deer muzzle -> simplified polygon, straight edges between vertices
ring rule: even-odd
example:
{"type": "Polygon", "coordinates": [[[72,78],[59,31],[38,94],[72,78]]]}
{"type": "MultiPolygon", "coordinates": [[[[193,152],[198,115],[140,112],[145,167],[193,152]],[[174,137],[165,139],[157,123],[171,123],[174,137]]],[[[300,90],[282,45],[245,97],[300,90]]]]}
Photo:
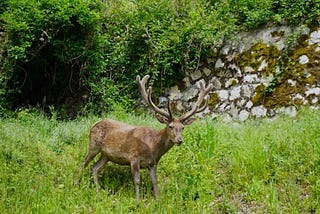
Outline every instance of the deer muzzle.
{"type": "Polygon", "coordinates": [[[179,146],[183,143],[183,141],[182,137],[179,137],[177,138],[175,143],[179,146]]]}

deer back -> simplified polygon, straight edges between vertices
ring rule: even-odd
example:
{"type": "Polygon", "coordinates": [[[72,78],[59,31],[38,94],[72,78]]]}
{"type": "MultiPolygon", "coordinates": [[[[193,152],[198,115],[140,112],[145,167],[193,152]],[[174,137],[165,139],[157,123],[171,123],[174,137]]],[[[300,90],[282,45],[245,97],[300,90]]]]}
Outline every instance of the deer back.
{"type": "Polygon", "coordinates": [[[124,165],[129,165],[134,158],[138,159],[142,162],[142,166],[147,165],[159,160],[158,156],[164,149],[161,148],[161,144],[160,142],[165,131],[158,131],[154,129],[149,127],[128,125],[128,124],[113,120],[109,119],[100,121],[94,125],[91,129],[90,136],[90,141],[91,147],[95,147],[101,151],[104,154],[113,162],[124,165]]]}

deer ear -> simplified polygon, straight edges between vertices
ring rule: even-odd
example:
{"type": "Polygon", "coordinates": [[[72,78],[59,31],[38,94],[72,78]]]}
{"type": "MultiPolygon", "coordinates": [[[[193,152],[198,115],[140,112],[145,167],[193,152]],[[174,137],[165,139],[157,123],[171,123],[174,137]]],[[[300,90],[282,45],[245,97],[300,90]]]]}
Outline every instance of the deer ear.
{"type": "Polygon", "coordinates": [[[157,114],[156,115],[157,120],[161,123],[168,124],[169,122],[168,118],[165,117],[161,115],[157,114]]]}
{"type": "Polygon", "coordinates": [[[189,118],[181,122],[185,125],[190,125],[193,121],[194,123],[195,118],[189,118]]]}

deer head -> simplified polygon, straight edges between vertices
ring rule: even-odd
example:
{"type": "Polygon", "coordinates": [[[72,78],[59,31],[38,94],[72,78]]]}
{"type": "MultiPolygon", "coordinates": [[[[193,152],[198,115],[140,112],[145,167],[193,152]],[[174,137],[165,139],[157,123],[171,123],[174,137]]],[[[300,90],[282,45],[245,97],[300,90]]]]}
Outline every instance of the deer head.
{"type": "Polygon", "coordinates": [[[170,141],[178,145],[179,145],[183,142],[182,133],[185,125],[191,124],[195,120],[192,117],[194,114],[199,113],[206,109],[208,105],[208,94],[212,89],[214,85],[210,84],[206,87],[205,81],[203,79],[199,81],[199,92],[198,99],[189,111],[180,117],[176,118],[172,115],[172,112],[170,106],[170,100],[168,103],[167,111],[165,111],[156,106],[152,100],[152,89],[151,85],[146,91],[146,84],[150,76],[148,75],[144,76],[141,80],[139,74],[136,79],[142,98],[156,113],[156,117],[159,122],[167,125],[166,129],[167,135],[170,141]],[[204,100],[204,105],[203,103],[204,100]]]}

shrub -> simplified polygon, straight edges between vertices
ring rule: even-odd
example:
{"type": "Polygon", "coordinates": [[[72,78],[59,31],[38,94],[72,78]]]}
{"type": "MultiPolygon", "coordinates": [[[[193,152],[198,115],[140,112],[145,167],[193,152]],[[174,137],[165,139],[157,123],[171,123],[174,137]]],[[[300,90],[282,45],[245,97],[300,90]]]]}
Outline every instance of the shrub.
{"type": "Polygon", "coordinates": [[[118,105],[122,105],[126,108],[131,107],[138,94],[134,80],[137,75],[151,74],[157,94],[164,93],[164,88],[180,81],[186,74],[196,70],[200,62],[208,56],[211,47],[219,47],[227,39],[241,30],[253,29],[270,22],[294,24],[318,24],[320,7],[315,1],[279,0],[230,0],[226,1],[184,0],[170,0],[106,1],[92,0],[88,1],[76,0],[5,0],[0,3],[0,74],[0,111],[10,108],[16,108],[22,105],[40,105],[45,108],[53,105],[67,113],[72,110],[77,113],[87,111],[102,112],[107,111],[118,105]]]}

